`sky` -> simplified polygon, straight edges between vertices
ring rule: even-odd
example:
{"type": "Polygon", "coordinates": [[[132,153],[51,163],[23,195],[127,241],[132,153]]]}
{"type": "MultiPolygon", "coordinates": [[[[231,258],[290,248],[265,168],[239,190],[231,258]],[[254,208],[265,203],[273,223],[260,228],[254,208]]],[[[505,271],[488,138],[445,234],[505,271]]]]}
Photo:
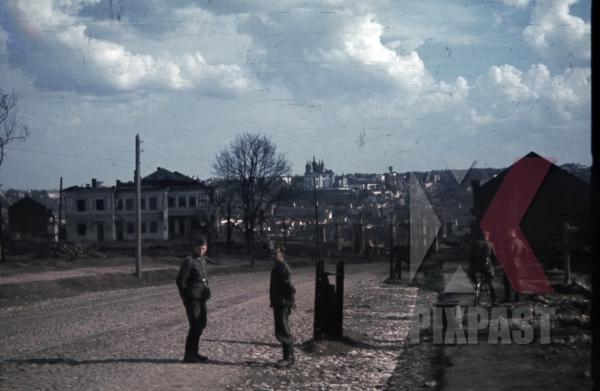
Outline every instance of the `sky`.
{"type": "Polygon", "coordinates": [[[556,164],[572,163],[591,164],[591,70],[590,66],[591,0],[445,0],[395,1],[373,0],[63,0],[0,0],[0,89],[19,94],[19,117],[32,133],[26,141],[8,145],[0,171],[2,189],[58,189],[61,176],[65,187],[90,183],[92,177],[109,185],[134,179],[136,133],[142,138],[141,173],[144,177],[160,167],[205,179],[214,176],[210,162],[242,131],[267,135],[292,163],[292,174],[303,174],[307,160],[321,160],[336,173],[384,173],[390,165],[398,172],[444,169],[456,164],[501,168],[532,151],[555,160],[556,164]]]}

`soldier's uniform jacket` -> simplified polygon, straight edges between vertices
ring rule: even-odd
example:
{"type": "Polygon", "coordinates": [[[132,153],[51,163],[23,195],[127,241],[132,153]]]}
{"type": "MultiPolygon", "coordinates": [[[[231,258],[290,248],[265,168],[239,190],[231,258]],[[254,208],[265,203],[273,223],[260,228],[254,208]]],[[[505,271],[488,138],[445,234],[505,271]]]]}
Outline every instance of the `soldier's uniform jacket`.
{"type": "Polygon", "coordinates": [[[276,261],[274,267],[271,272],[270,289],[270,307],[289,307],[294,306],[296,289],[291,282],[291,271],[288,265],[284,262],[276,261]]]}
{"type": "Polygon", "coordinates": [[[494,270],[492,262],[492,253],[493,253],[491,244],[485,240],[479,240],[472,243],[470,248],[468,257],[469,263],[469,272],[472,273],[488,271],[493,277],[494,273],[494,270]]]}
{"type": "Polygon", "coordinates": [[[194,300],[207,300],[208,284],[208,277],[206,271],[206,262],[204,258],[198,258],[194,256],[189,256],[183,262],[176,280],[176,284],[179,290],[179,293],[184,302],[188,302],[194,300]]]}
{"type": "Polygon", "coordinates": [[[517,267],[521,267],[521,258],[526,256],[528,252],[522,241],[518,238],[513,238],[510,243],[508,248],[509,252],[509,256],[510,256],[517,267]]]}

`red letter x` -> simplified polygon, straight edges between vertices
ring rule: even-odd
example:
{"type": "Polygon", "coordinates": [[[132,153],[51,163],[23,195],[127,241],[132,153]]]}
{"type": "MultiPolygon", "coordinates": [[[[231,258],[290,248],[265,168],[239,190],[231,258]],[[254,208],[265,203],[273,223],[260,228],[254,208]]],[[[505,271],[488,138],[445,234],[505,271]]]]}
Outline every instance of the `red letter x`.
{"type": "Polygon", "coordinates": [[[480,224],[481,229],[490,233],[489,241],[494,248],[497,257],[508,279],[517,293],[555,293],[519,226],[519,224],[549,169],[553,160],[540,157],[526,157],[518,160],[510,167],[501,185],[480,224]]]}

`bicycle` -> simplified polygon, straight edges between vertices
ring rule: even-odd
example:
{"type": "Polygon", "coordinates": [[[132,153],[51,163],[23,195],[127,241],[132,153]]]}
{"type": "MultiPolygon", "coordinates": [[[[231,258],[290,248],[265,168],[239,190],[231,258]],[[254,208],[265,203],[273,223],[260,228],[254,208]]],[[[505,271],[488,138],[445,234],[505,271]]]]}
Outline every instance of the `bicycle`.
{"type": "MultiPolygon", "coordinates": [[[[489,286],[492,282],[485,278],[483,272],[478,272],[474,274],[476,275],[475,282],[474,305],[475,308],[478,308],[479,304],[483,301],[481,299],[483,292],[490,292],[489,286]]],[[[492,298],[490,293],[490,295],[490,301],[492,298]]]]}

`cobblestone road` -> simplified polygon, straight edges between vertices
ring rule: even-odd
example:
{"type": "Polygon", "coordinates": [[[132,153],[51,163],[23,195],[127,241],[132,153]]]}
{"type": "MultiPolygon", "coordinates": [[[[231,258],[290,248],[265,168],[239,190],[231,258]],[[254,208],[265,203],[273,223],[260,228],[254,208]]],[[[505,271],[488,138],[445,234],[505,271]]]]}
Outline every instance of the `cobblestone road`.
{"type": "MultiPolygon", "coordinates": [[[[272,313],[268,305],[269,273],[253,273],[214,277],[210,282],[214,297],[209,302],[209,324],[201,339],[201,352],[211,357],[209,364],[185,364],[181,362],[187,327],[185,312],[174,285],[90,294],[68,299],[53,300],[23,307],[11,307],[0,311],[0,390],[230,390],[331,389],[369,390],[381,388],[393,371],[404,339],[408,331],[409,318],[416,299],[416,289],[380,283],[385,279],[386,264],[348,266],[346,273],[345,329],[368,336],[369,343],[339,356],[305,354],[297,348],[297,363],[292,369],[276,370],[271,364],[281,358],[281,348],[273,336],[272,313]]],[[[298,344],[311,338],[314,294],[314,268],[293,269],[293,282],[297,288],[297,309],[291,316],[291,328],[298,344]]]]}

